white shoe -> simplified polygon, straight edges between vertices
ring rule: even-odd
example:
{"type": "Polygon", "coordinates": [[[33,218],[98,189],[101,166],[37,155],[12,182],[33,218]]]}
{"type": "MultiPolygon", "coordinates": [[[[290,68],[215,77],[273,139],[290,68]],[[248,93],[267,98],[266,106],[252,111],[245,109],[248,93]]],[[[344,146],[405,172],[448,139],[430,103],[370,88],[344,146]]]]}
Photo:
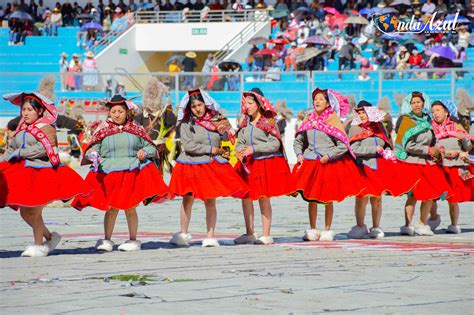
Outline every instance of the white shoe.
{"type": "Polygon", "coordinates": [[[317,241],[320,239],[321,233],[319,230],[315,229],[308,229],[307,231],[306,229],[303,237],[304,242],[305,241],[317,241]]]}
{"type": "Polygon", "coordinates": [[[175,233],[169,242],[177,246],[189,246],[192,239],[192,237],[190,233],[185,234],[180,232],[176,232],[178,233],[175,233]]]}
{"type": "Polygon", "coordinates": [[[61,236],[56,232],[52,232],[51,240],[47,241],[45,241],[43,245],[47,246],[49,251],[49,253],[53,252],[61,240],[61,236]]]}
{"type": "Polygon", "coordinates": [[[376,228],[372,227],[371,229],[370,227],[370,231],[369,235],[371,239],[372,238],[379,239],[384,238],[385,235],[381,228],[376,228]]]}
{"type": "Polygon", "coordinates": [[[251,244],[255,242],[258,238],[258,237],[257,233],[255,233],[251,235],[243,234],[234,240],[234,243],[237,244],[241,245],[242,244],[251,244]]]}
{"type": "Polygon", "coordinates": [[[114,242],[110,241],[111,240],[99,239],[96,244],[95,247],[96,251],[101,251],[110,252],[113,250],[114,242]]]}
{"type": "Polygon", "coordinates": [[[402,226],[400,229],[401,236],[402,235],[406,235],[413,236],[415,233],[415,228],[411,225],[407,226],[402,226]]]}
{"type": "Polygon", "coordinates": [[[124,242],[126,243],[121,244],[118,248],[118,250],[123,251],[128,251],[126,252],[133,251],[137,251],[141,250],[141,242],[137,240],[128,240],[124,242]]]}
{"type": "Polygon", "coordinates": [[[256,240],[254,242],[255,245],[268,245],[273,243],[273,238],[270,236],[262,236],[256,240]]]}
{"type": "Polygon", "coordinates": [[[425,236],[430,236],[434,235],[433,231],[431,230],[430,226],[426,225],[419,225],[419,226],[415,228],[415,233],[416,235],[425,236]]]}
{"type": "Polygon", "coordinates": [[[24,257],[45,257],[48,255],[48,251],[49,251],[48,247],[44,245],[31,245],[27,247],[25,251],[22,252],[21,256],[24,257]]]}
{"type": "Polygon", "coordinates": [[[202,247],[219,247],[220,245],[217,239],[215,238],[205,238],[202,242],[202,247]]]}
{"type": "Polygon", "coordinates": [[[446,232],[447,233],[459,234],[461,233],[461,229],[459,225],[449,225],[446,232]]]}
{"type": "Polygon", "coordinates": [[[366,225],[365,224],[361,227],[357,226],[357,225],[352,227],[350,231],[347,234],[348,237],[352,239],[361,239],[368,235],[369,233],[369,231],[366,225]]]}
{"type": "Polygon", "coordinates": [[[327,231],[322,231],[319,240],[322,241],[333,241],[335,236],[335,233],[331,230],[327,231]]]}
{"type": "Polygon", "coordinates": [[[436,219],[434,220],[428,219],[427,221],[427,225],[432,229],[430,230],[435,231],[438,226],[440,225],[441,221],[440,215],[437,215],[436,219]]]}

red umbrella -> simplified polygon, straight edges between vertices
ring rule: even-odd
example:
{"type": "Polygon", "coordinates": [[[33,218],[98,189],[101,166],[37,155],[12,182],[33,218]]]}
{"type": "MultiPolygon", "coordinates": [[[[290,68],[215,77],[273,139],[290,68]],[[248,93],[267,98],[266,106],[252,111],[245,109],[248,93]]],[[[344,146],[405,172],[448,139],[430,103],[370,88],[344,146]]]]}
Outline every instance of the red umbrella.
{"type": "Polygon", "coordinates": [[[296,34],[297,33],[293,32],[286,31],[286,32],[282,34],[282,36],[290,41],[294,41],[296,38],[296,34]]]}
{"type": "Polygon", "coordinates": [[[271,49],[265,48],[260,50],[254,55],[261,55],[259,56],[270,55],[279,57],[279,52],[274,49],[271,49]]]}
{"type": "Polygon", "coordinates": [[[282,45],[290,43],[289,42],[289,41],[285,39],[273,39],[268,42],[276,44],[282,44],[282,45]]]}
{"type": "Polygon", "coordinates": [[[332,7],[324,7],[324,11],[325,11],[329,13],[334,15],[338,15],[339,13],[339,11],[332,7]]]}
{"type": "Polygon", "coordinates": [[[341,14],[331,18],[329,21],[330,27],[333,31],[334,30],[336,25],[337,25],[339,30],[341,30],[345,28],[346,26],[344,22],[348,17],[349,16],[345,14],[341,14]]]}

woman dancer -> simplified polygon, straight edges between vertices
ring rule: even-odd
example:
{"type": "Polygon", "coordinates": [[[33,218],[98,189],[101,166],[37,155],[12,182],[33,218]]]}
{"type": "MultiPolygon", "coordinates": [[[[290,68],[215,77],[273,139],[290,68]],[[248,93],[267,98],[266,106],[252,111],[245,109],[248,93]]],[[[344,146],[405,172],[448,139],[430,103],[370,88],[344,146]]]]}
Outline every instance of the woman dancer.
{"type": "Polygon", "coordinates": [[[83,163],[92,163],[91,169],[86,178],[86,182],[94,188],[93,194],[87,197],[77,197],[71,205],[79,210],[89,206],[105,211],[104,222],[104,230],[105,238],[97,241],[96,250],[109,252],[113,250],[114,244],[111,239],[119,210],[125,210],[130,239],[117,248],[122,251],[136,251],[141,249],[141,242],[137,240],[138,220],[136,208],[141,201],[146,205],[152,202],[159,202],[171,197],[172,195],[169,189],[165,184],[159,171],[152,161],[156,154],[156,149],[154,144],[142,127],[132,120],[133,112],[138,109],[137,105],[116,94],[106,105],[109,117],[96,129],[88,146],[85,151],[83,163]]]}
{"type": "Polygon", "coordinates": [[[0,158],[0,207],[8,206],[19,211],[23,219],[33,230],[35,245],[28,246],[21,256],[32,257],[46,256],[56,248],[62,238],[58,233],[49,231],[43,222],[42,212],[45,205],[56,200],[66,201],[78,195],[87,195],[92,191],[79,175],[70,168],[61,164],[58,156],[56,131],[53,125],[57,118],[57,111],[52,101],[39,92],[33,93],[21,93],[4,95],[4,99],[16,105],[21,107],[21,119],[7,150],[0,158]]]}
{"type": "Polygon", "coordinates": [[[267,245],[273,243],[273,239],[270,235],[272,212],[270,198],[273,197],[291,194],[294,190],[289,167],[284,155],[284,149],[281,136],[275,121],[277,114],[270,102],[258,88],[251,91],[243,93],[241,101],[241,111],[242,117],[237,135],[236,156],[238,160],[235,168],[243,180],[248,184],[250,191],[242,200],[242,205],[247,232],[233,241],[237,244],[247,244],[251,243],[267,245]],[[259,238],[254,229],[254,200],[258,200],[262,217],[263,227],[263,235],[259,238]]]}
{"type": "Polygon", "coordinates": [[[414,177],[419,179],[418,183],[408,195],[405,207],[405,225],[400,228],[401,235],[424,235],[429,236],[434,234],[426,223],[433,200],[439,198],[448,191],[449,187],[442,169],[437,163],[441,158],[441,150],[440,146],[436,145],[436,140],[428,113],[430,109],[428,96],[423,93],[415,91],[406,96],[402,104],[401,115],[396,125],[397,136],[395,146],[395,153],[397,158],[401,163],[399,167],[401,167],[406,176],[414,177]],[[420,223],[416,228],[413,224],[413,217],[415,208],[417,201],[421,201],[420,212],[420,223]]]}
{"type": "MultiPolygon", "coordinates": [[[[436,139],[442,151],[442,166],[450,187],[448,201],[451,223],[447,229],[447,233],[452,233],[457,234],[461,233],[461,229],[458,223],[459,215],[459,202],[465,202],[474,201],[474,187],[472,178],[474,169],[469,159],[469,152],[472,148],[472,138],[464,129],[461,125],[454,122],[452,117],[456,118],[457,114],[456,106],[451,102],[434,101],[431,110],[433,119],[432,125],[436,139]]],[[[428,224],[434,231],[440,222],[440,217],[435,210],[431,209],[431,220],[428,220],[428,224]]],[[[436,201],[432,207],[437,208],[436,201]]]]}
{"type": "Polygon", "coordinates": [[[364,189],[362,172],[355,164],[352,159],[354,155],[350,148],[350,144],[340,119],[348,113],[349,105],[347,97],[329,89],[322,90],[318,88],[312,92],[312,97],[314,110],[310,112],[297,132],[294,144],[294,149],[298,162],[293,170],[293,174],[296,185],[296,191],[302,194],[303,199],[309,202],[308,209],[310,229],[305,231],[303,240],[308,241],[333,241],[335,234],[331,229],[333,214],[333,201],[339,202],[350,196],[358,195],[364,189]],[[317,213],[317,203],[325,204],[325,231],[321,232],[316,229],[317,213]]]}
{"type": "Polygon", "coordinates": [[[231,124],[219,111],[219,105],[202,89],[188,91],[181,102],[178,114],[178,128],[180,135],[182,150],[176,161],[176,165],[173,170],[170,187],[175,194],[183,197],[180,214],[181,220],[181,231],[173,235],[170,243],[180,246],[189,246],[192,237],[188,230],[191,217],[191,211],[195,199],[203,200],[206,210],[207,237],[202,242],[202,247],[216,247],[220,245],[214,235],[217,217],[216,204],[216,198],[224,196],[242,197],[249,189],[236,173],[228,161],[230,152],[221,148],[221,142],[225,137],[233,139],[230,133],[231,124]]]}
{"type": "Polygon", "coordinates": [[[356,162],[363,172],[365,181],[366,189],[356,197],[355,204],[356,225],[348,232],[348,237],[357,239],[365,237],[367,235],[373,238],[384,238],[384,233],[380,227],[380,221],[382,213],[382,194],[387,193],[393,196],[398,196],[409,191],[414,187],[418,180],[403,173],[399,167],[394,154],[391,140],[383,124],[384,116],[378,108],[365,101],[361,101],[355,108],[355,116],[352,122],[349,132],[349,140],[351,144],[351,148],[357,157],[356,162]],[[372,211],[372,228],[368,229],[364,222],[366,207],[370,200],[372,211]]]}

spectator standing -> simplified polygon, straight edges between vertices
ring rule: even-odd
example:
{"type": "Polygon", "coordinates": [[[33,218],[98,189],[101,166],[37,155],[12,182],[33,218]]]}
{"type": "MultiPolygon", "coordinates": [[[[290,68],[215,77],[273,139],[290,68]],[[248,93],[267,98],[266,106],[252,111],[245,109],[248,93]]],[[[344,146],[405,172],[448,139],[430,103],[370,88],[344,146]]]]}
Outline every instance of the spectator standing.
{"type": "Polygon", "coordinates": [[[112,31],[115,32],[119,33],[124,31],[127,29],[128,23],[127,19],[126,18],[123,13],[122,9],[119,7],[118,6],[115,10],[115,14],[113,22],[111,28],[112,31]]]}
{"type": "Polygon", "coordinates": [[[9,31],[9,40],[8,44],[9,46],[14,45],[17,43],[18,33],[18,24],[20,23],[18,20],[14,19],[10,19],[8,22],[10,30],[9,31]]]}
{"type": "Polygon", "coordinates": [[[66,77],[66,86],[68,90],[80,90],[81,77],[80,74],[82,70],[82,66],[80,62],[79,57],[77,54],[73,54],[72,59],[69,65],[68,69],[68,73],[69,73],[66,77]]]}
{"type": "MultiPolygon", "coordinates": [[[[195,61],[196,55],[196,53],[192,52],[187,52],[184,59],[182,63],[184,68],[184,72],[194,72],[197,65],[195,61]]],[[[185,90],[189,90],[194,88],[194,75],[193,75],[188,74],[184,75],[184,80],[183,84],[185,90]]]]}
{"type": "MultiPolygon", "coordinates": [[[[381,69],[385,70],[389,70],[397,68],[396,67],[396,59],[395,52],[394,48],[389,48],[387,54],[383,54],[381,59],[381,69]]],[[[394,75],[394,73],[387,73],[383,75],[385,79],[393,79],[394,75]]]]}
{"type": "MultiPolygon", "coordinates": [[[[339,53],[339,63],[338,70],[350,70],[354,69],[355,65],[354,64],[354,52],[355,48],[353,44],[351,43],[347,43],[342,46],[339,53]]],[[[338,75],[339,79],[342,79],[342,75],[340,74],[338,75]]]]}
{"type": "Polygon", "coordinates": [[[171,74],[170,75],[170,86],[172,89],[175,88],[175,79],[176,73],[182,72],[181,71],[181,69],[179,65],[178,64],[177,60],[173,60],[173,61],[169,66],[168,70],[171,74]]]}
{"type": "Polygon", "coordinates": [[[61,12],[63,20],[63,25],[66,26],[73,26],[74,18],[75,18],[74,14],[74,10],[73,6],[68,2],[70,1],[65,1],[61,8],[61,12]]]}
{"type": "Polygon", "coordinates": [[[67,54],[64,51],[61,55],[59,62],[60,70],[61,90],[64,91],[66,90],[66,74],[68,71],[68,69],[69,63],[67,54]]]}
{"type": "Polygon", "coordinates": [[[96,62],[94,58],[94,53],[91,51],[89,51],[85,53],[85,58],[82,64],[83,78],[83,85],[85,90],[88,91],[95,90],[95,89],[99,82],[98,81],[98,74],[96,62]]]}
{"type": "Polygon", "coordinates": [[[291,71],[289,70],[296,71],[296,58],[298,51],[297,45],[296,42],[292,42],[290,47],[287,52],[285,60],[285,65],[286,71],[291,71]]]}
{"type": "Polygon", "coordinates": [[[111,31],[111,27],[113,18],[111,7],[107,6],[104,11],[104,18],[102,24],[103,28],[102,31],[106,34],[110,32],[111,31]]]}
{"type": "Polygon", "coordinates": [[[205,61],[201,71],[205,74],[204,75],[202,78],[202,82],[201,87],[205,89],[207,88],[210,78],[212,70],[215,64],[214,57],[212,53],[209,53],[207,58],[205,61]]]}
{"type": "Polygon", "coordinates": [[[134,18],[134,14],[132,10],[130,9],[128,9],[127,14],[126,12],[125,17],[127,21],[127,27],[128,27],[134,24],[135,22],[134,18]]]}

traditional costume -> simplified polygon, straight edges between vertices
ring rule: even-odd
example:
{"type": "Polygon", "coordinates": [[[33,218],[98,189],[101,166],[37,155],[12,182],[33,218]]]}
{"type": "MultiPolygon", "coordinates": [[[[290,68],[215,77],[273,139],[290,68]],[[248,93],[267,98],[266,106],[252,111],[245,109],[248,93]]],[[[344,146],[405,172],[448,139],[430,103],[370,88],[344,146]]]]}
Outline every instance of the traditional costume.
{"type": "MultiPolygon", "coordinates": [[[[172,193],[165,184],[159,171],[152,160],[156,155],[156,149],[153,142],[146,133],[143,127],[135,122],[129,116],[123,125],[116,124],[110,117],[98,126],[84,154],[83,164],[93,164],[86,178],[86,182],[94,188],[93,194],[87,197],[79,197],[73,201],[72,206],[78,209],[82,209],[89,206],[102,210],[118,209],[127,210],[136,207],[141,201],[146,205],[152,202],[159,202],[172,197],[172,193]],[[146,159],[141,161],[137,156],[138,151],[142,149],[146,154],[146,159]]],[[[136,105],[117,94],[105,106],[125,105],[129,110],[139,109],[136,105]]]]}
{"type": "Polygon", "coordinates": [[[246,199],[257,200],[261,198],[268,198],[277,196],[288,195],[294,192],[294,188],[288,164],[285,157],[283,144],[281,136],[274,118],[278,115],[269,100],[261,95],[252,91],[253,92],[244,92],[241,99],[241,109],[242,117],[237,134],[238,140],[236,148],[237,153],[247,146],[252,146],[253,153],[237,163],[235,168],[240,176],[248,185],[250,189],[249,193],[242,198],[246,199]],[[256,100],[259,107],[263,110],[263,114],[255,124],[250,123],[250,118],[247,113],[247,107],[245,98],[252,95],[256,100]]]}
{"type": "Polygon", "coordinates": [[[442,168],[448,180],[449,186],[448,196],[447,201],[453,203],[474,201],[474,194],[473,175],[474,169],[473,164],[470,164],[469,157],[469,152],[472,147],[472,138],[461,125],[454,122],[451,118],[457,116],[456,106],[451,102],[445,102],[435,101],[432,106],[438,105],[442,106],[448,111],[449,115],[443,123],[437,123],[434,119],[432,122],[432,127],[437,141],[437,145],[443,148],[444,152],[442,162],[442,168]],[[448,157],[446,153],[457,151],[460,153],[454,157],[448,157]],[[460,134],[463,138],[459,139],[460,134]]]}
{"type": "Polygon", "coordinates": [[[247,193],[248,187],[236,173],[230,164],[226,154],[214,155],[212,148],[220,148],[224,136],[233,141],[233,137],[230,133],[231,123],[219,111],[220,107],[214,99],[205,91],[199,89],[190,91],[183,97],[178,110],[178,127],[180,135],[182,150],[176,161],[176,165],[172,173],[170,188],[178,196],[191,195],[195,198],[203,200],[226,196],[241,198],[247,193]],[[200,94],[206,106],[206,111],[203,117],[197,118],[191,113],[189,98],[193,94],[200,94]]]}
{"type": "Polygon", "coordinates": [[[366,189],[357,197],[368,196],[366,195],[380,197],[385,192],[393,196],[397,196],[409,192],[417,183],[418,179],[405,174],[399,167],[393,151],[392,143],[388,134],[383,124],[384,116],[378,108],[365,101],[361,101],[355,110],[358,111],[364,110],[368,118],[368,122],[362,123],[358,115],[355,115],[349,131],[349,140],[351,147],[357,158],[356,162],[362,169],[366,189]],[[377,151],[379,145],[383,150],[377,151]]]}
{"type": "Polygon", "coordinates": [[[427,95],[423,93],[409,93],[402,102],[401,115],[398,120],[396,126],[397,137],[395,143],[395,153],[398,160],[402,162],[399,166],[407,177],[416,178],[420,180],[411,192],[414,198],[421,201],[432,200],[439,198],[448,192],[449,187],[442,168],[437,164],[439,161],[431,155],[430,148],[436,144],[436,139],[431,124],[431,120],[427,113],[430,111],[429,99],[427,95]],[[424,103],[423,111],[421,116],[414,114],[411,108],[411,101],[413,97],[421,97],[424,103]]]}
{"type": "Polygon", "coordinates": [[[0,207],[8,206],[16,210],[22,207],[31,207],[44,206],[53,201],[58,200],[65,201],[80,195],[85,196],[90,194],[92,190],[77,173],[70,168],[61,164],[57,149],[56,129],[53,125],[57,118],[57,111],[52,101],[40,93],[18,93],[4,95],[4,99],[18,106],[23,106],[24,102],[32,99],[42,106],[44,113],[33,123],[28,125],[22,117],[9,144],[8,150],[0,158],[0,207]]]}
{"type": "Polygon", "coordinates": [[[311,202],[329,203],[335,201],[339,202],[350,196],[358,195],[365,189],[362,171],[356,166],[353,160],[355,156],[350,147],[349,140],[339,117],[347,115],[350,106],[346,97],[330,89],[326,90],[315,89],[312,94],[312,100],[319,93],[324,93],[329,101],[329,105],[321,115],[317,114],[315,110],[309,113],[296,133],[294,144],[294,151],[297,156],[302,155],[305,161],[301,164],[297,164],[293,170],[294,181],[296,182],[296,189],[306,201],[311,202]],[[319,159],[327,155],[329,159],[328,164],[321,164],[319,159]]]}

